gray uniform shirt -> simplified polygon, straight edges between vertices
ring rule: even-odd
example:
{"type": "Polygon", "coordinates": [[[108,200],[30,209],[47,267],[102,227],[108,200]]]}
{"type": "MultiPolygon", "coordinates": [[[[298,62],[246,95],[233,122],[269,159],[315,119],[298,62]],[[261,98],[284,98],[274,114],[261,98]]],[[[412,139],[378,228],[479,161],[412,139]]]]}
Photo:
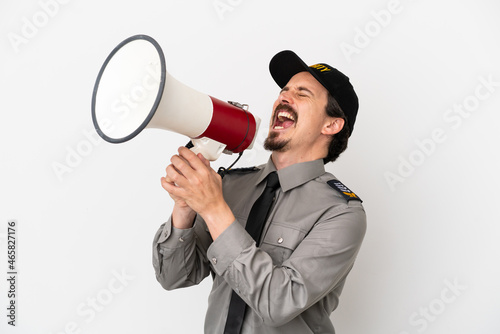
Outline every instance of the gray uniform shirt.
{"type": "Polygon", "coordinates": [[[265,188],[265,176],[276,170],[270,158],[268,163],[249,171],[228,173],[223,179],[223,194],[236,219],[214,242],[203,220],[198,215],[191,229],[177,229],[172,227],[170,220],[161,226],[155,236],[153,244],[153,263],[157,279],[166,290],[196,285],[213,271],[214,279],[205,321],[205,334],[222,334],[225,325],[232,289],[236,291],[248,305],[242,333],[301,333],[335,333],[329,316],[337,306],[346,277],[352,267],[364,236],[366,228],[366,216],[360,200],[355,198],[350,200],[327,184],[335,176],[325,172],[322,160],[299,163],[277,171],[281,187],[276,193],[276,198],[265,225],[260,245],[256,245],[254,240],[244,229],[252,205],[265,188]]]}

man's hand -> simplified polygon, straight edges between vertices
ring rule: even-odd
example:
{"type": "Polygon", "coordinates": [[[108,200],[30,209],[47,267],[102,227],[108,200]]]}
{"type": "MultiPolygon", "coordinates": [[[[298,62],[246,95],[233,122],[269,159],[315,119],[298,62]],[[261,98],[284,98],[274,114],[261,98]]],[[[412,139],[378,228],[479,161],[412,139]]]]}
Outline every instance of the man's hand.
{"type": "Polygon", "coordinates": [[[210,166],[210,162],[200,154],[196,155],[190,150],[184,147],[180,147],[178,151],[179,155],[174,155],[171,159],[171,164],[166,169],[166,177],[162,178],[162,186],[170,195],[175,202],[173,217],[173,223],[175,227],[184,228],[191,227],[192,221],[195,212],[202,216],[206,223],[214,240],[235,220],[234,216],[224,200],[222,193],[222,182],[221,178],[210,166]],[[191,218],[189,223],[185,221],[191,218]]]}
{"type": "MultiPolygon", "coordinates": [[[[169,192],[170,197],[174,200],[174,206],[172,214],[172,222],[173,226],[177,228],[184,229],[191,228],[193,224],[196,214],[196,212],[189,207],[184,200],[176,196],[169,192]]],[[[161,183],[163,188],[168,191],[168,185],[176,187],[175,183],[170,178],[167,174],[166,176],[161,178],[161,183]]]]}

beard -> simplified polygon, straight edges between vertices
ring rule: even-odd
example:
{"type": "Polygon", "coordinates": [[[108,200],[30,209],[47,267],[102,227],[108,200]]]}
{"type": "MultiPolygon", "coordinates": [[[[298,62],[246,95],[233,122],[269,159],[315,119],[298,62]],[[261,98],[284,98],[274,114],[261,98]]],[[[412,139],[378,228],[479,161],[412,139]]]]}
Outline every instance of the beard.
{"type": "Polygon", "coordinates": [[[290,139],[286,140],[280,140],[276,138],[279,134],[271,132],[265,140],[264,145],[264,149],[271,151],[282,152],[286,152],[289,148],[288,143],[289,145],[290,139]]]}
{"type": "MultiPolygon", "coordinates": [[[[270,132],[265,140],[264,145],[264,149],[271,151],[281,152],[285,152],[290,148],[289,145],[290,139],[286,140],[279,140],[277,137],[280,135],[278,133],[270,131],[270,132]]],[[[284,110],[289,112],[294,116],[295,122],[294,126],[298,120],[298,115],[292,107],[287,104],[283,104],[279,103],[276,107],[273,114],[272,119],[276,121],[276,113],[280,110],[284,110]]]]}

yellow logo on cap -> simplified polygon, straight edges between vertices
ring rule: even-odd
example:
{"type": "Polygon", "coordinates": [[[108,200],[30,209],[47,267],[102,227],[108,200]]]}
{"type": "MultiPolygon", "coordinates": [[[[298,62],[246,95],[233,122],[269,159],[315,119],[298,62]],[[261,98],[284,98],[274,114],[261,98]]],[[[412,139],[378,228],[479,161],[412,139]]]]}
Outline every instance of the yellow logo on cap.
{"type": "Polygon", "coordinates": [[[324,65],[320,64],[314,64],[316,65],[312,65],[309,67],[314,68],[320,70],[321,72],[330,71],[331,71],[331,68],[328,67],[324,65]]]}

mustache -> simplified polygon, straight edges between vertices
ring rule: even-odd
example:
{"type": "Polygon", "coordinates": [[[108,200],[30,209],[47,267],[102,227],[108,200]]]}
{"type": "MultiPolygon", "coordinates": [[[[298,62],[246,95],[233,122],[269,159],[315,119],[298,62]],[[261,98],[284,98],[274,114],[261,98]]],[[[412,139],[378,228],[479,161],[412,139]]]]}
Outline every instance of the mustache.
{"type": "Polygon", "coordinates": [[[278,111],[282,111],[282,110],[290,112],[294,117],[296,123],[298,120],[298,115],[295,111],[290,105],[286,104],[280,104],[282,103],[278,104],[274,111],[274,116],[273,118],[275,119],[278,112],[278,111]]]}

